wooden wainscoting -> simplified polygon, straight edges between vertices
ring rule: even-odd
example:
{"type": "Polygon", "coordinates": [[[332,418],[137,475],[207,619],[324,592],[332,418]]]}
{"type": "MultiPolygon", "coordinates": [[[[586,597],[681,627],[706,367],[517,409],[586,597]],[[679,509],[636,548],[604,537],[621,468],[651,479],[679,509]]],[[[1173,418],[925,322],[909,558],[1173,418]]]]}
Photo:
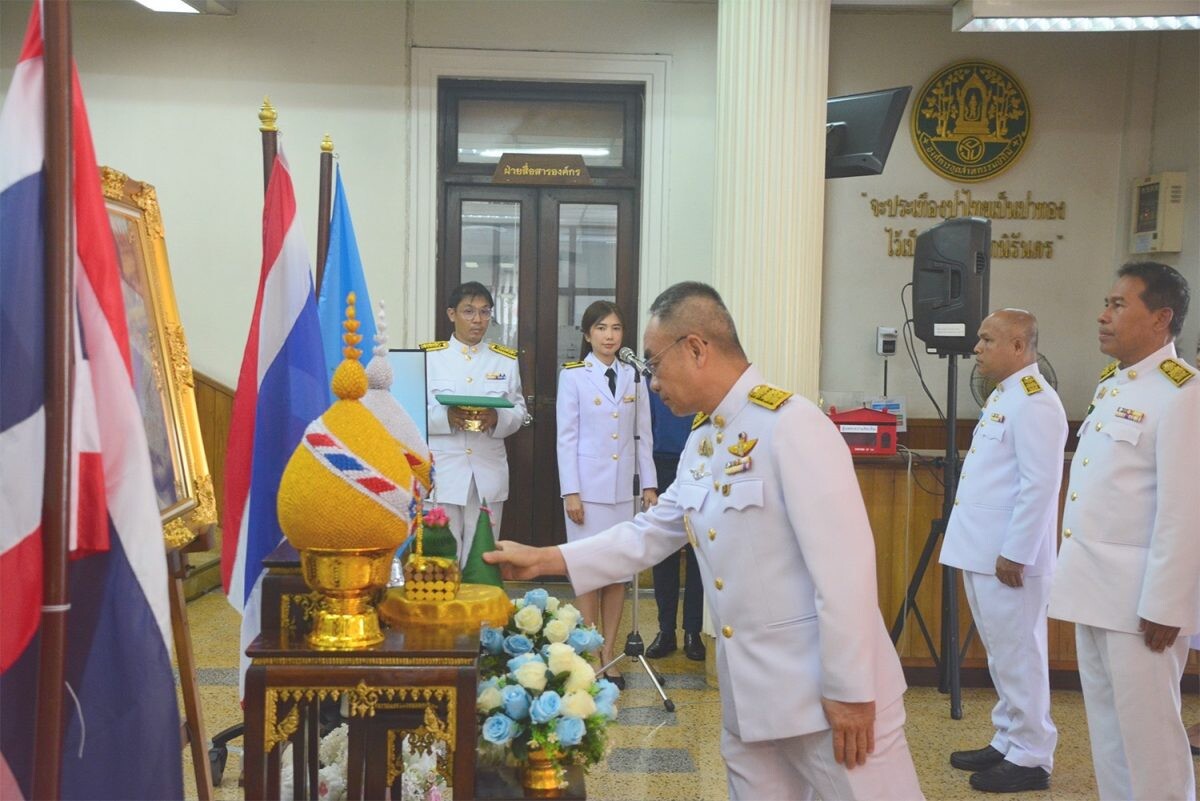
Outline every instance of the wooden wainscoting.
{"type": "Polygon", "coordinates": [[[215,493],[218,521],[213,537],[214,550],[188,554],[189,573],[185,581],[185,595],[190,600],[220,585],[221,518],[224,510],[224,488],[226,448],[232,411],[234,390],[199,372],[194,372],[194,390],[202,438],[215,493]]]}

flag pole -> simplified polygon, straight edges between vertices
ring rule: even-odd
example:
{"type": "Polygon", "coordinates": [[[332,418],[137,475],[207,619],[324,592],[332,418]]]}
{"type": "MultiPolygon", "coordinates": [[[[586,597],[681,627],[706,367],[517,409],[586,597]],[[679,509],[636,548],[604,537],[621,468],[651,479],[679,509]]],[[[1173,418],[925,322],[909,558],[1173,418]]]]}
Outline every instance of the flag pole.
{"type": "Polygon", "coordinates": [[[276,124],[278,114],[276,110],[271,104],[268,97],[264,96],[264,100],[259,113],[263,158],[264,193],[269,183],[270,176],[278,149],[278,131],[276,124]]]}
{"type": "Polygon", "coordinates": [[[71,53],[69,0],[45,0],[42,9],[45,75],[45,277],[46,414],[45,481],[42,514],[44,584],[34,742],[33,798],[56,798],[60,796],[63,727],[63,691],[66,621],[69,604],[67,580],[67,553],[71,520],[71,413],[73,392],[75,307],[71,111],[71,53]]]}
{"type": "Polygon", "coordinates": [[[333,157],[333,142],[327,133],[321,144],[319,180],[318,219],[317,234],[317,253],[315,277],[315,293],[319,298],[327,256],[330,234],[332,197],[333,157]]]}

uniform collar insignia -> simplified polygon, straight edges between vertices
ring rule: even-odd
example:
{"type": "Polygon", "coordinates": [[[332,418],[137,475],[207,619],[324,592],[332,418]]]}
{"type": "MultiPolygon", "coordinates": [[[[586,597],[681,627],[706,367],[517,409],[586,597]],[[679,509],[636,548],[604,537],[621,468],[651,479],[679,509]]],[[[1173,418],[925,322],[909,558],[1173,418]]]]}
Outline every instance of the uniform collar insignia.
{"type": "Polygon", "coordinates": [[[1116,374],[1118,367],[1118,361],[1112,361],[1104,368],[1100,374],[1100,381],[1104,381],[1116,374]]]}
{"type": "Polygon", "coordinates": [[[705,424],[709,420],[709,416],[705,413],[697,413],[693,420],[691,428],[694,430],[705,424]]]}

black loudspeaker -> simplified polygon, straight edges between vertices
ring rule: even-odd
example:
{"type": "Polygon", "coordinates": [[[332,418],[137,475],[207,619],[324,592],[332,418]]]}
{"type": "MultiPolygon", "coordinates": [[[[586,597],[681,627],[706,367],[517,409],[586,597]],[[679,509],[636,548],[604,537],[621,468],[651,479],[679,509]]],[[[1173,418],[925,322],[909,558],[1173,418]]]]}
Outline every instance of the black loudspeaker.
{"type": "Polygon", "coordinates": [[[977,341],[977,331],[989,308],[991,220],[979,217],[964,217],[945,220],[917,236],[913,268],[913,319],[916,336],[940,353],[970,355],[977,341]]]}

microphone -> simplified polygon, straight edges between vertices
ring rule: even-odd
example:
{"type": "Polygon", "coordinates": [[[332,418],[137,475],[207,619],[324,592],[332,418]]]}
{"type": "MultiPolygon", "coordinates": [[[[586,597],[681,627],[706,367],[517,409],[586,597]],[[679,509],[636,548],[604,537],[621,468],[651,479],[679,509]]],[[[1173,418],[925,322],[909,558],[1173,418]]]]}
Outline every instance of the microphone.
{"type": "Polygon", "coordinates": [[[633,367],[640,373],[644,374],[648,372],[645,362],[637,356],[631,348],[627,347],[622,347],[618,352],[617,356],[618,360],[633,367]]]}

